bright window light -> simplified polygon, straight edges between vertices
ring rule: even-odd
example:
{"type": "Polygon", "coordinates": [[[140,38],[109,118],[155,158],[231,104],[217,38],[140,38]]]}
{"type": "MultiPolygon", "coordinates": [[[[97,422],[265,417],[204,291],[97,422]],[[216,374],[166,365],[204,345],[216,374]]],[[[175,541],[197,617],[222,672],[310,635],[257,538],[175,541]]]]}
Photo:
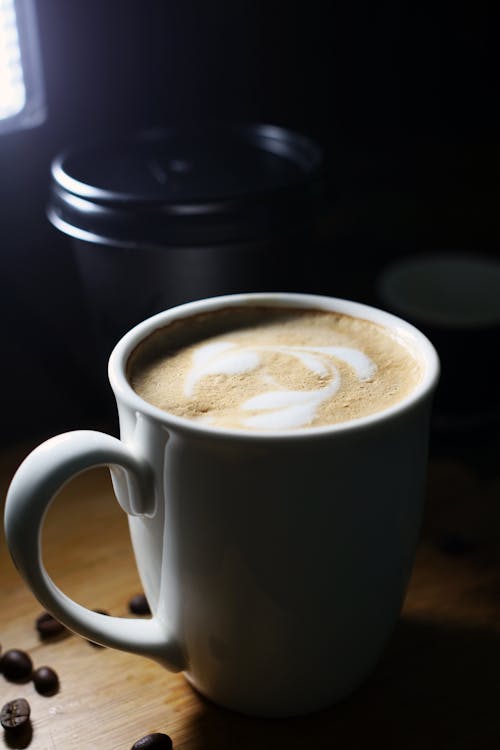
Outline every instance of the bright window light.
{"type": "Polygon", "coordinates": [[[37,125],[44,120],[45,113],[40,60],[34,11],[31,0],[0,0],[0,132],[37,125]]]}
{"type": "Polygon", "coordinates": [[[26,99],[26,93],[21,60],[21,56],[15,11],[13,0],[0,0],[0,118],[10,117],[18,113],[23,109],[26,99]]]}

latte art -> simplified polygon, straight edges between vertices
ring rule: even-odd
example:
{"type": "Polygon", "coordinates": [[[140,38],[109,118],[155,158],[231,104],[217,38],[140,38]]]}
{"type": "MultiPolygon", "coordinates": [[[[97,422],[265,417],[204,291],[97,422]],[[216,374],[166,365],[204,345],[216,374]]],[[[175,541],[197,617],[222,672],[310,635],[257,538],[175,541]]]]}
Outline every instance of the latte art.
{"type": "Polygon", "coordinates": [[[271,308],[241,308],[225,309],[177,321],[156,332],[133,352],[128,364],[128,376],[132,386],[141,397],[164,411],[212,426],[261,431],[287,430],[326,425],[352,420],[387,408],[406,396],[421,379],[422,368],[405,343],[377,324],[333,312],[271,308]]]}
{"type": "Polygon", "coordinates": [[[184,382],[184,394],[188,399],[193,396],[197,384],[207,375],[237,375],[257,369],[264,385],[277,387],[273,390],[267,390],[242,402],[240,410],[262,412],[250,417],[240,417],[241,425],[248,428],[267,429],[288,429],[309,424],[314,418],[321,403],[333,397],[340,388],[341,376],[333,360],[340,359],[350,365],[360,380],[369,380],[376,372],[376,364],[361,351],[349,347],[333,346],[310,347],[261,345],[249,348],[228,341],[205,344],[193,353],[193,363],[184,382]],[[298,359],[303,366],[325,381],[325,386],[312,390],[278,389],[279,383],[262,368],[262,355],[267,350],[298,359]]]}

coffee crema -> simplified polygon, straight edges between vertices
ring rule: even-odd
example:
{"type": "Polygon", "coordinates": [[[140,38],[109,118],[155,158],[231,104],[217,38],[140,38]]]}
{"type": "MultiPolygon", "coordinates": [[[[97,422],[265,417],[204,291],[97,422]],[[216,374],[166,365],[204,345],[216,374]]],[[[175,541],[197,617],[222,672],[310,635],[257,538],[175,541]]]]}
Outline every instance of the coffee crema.
{"type": "Polygon", "coordinates": [[[263,431],[325,426],[348,421],[384,410],[406,397],[422,379],[423,368],[404,341],[388,329],[375,323],[340,313],[320,310],[244,306],[227,308],[177,320],[153,333],[136,348],[128,361],[127,374],[132,387],[144,400],[169,413],[215,427],[263,431]]]}

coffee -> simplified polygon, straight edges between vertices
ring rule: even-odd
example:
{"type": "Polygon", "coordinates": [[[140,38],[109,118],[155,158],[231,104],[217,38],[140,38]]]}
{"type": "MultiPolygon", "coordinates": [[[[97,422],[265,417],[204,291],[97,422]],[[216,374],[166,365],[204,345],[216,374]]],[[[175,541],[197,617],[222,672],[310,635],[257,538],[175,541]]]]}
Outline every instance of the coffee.
{"type": "Polygon", "coordinates": [[[39,635],[42,640],[53,638],[59,636],[68,632],[65,626],[61,623],[48,612],[44,611],[36,618],[35,625],[39,635]]]}
{"type": "Polygon", "coordinates": [[[397,622],[421,525],[432,399],[439,375],[439,359],[429,340],[411,325],[372,307],[345,300],[301,294],[256,293],[197,300],[139,323],[118,342],[110,357],[108,373],[120,416],[120,439],[97,431],[77,430],[50,439],[24,459],[13,478],[6,499],[4,528],[15,565],[42,604],[82,638],[150,658],[174,672],[183,672],[191,685],[210,701],[243,714],[272,718],[306,715],[346,699],[372,671],[397,622]],[[44,568],[41,544],[44,517],[58,489],[84,470],[108,464],[118,502],[126,513],[138,569],[152,612],[151,619],[104,617],[76,603],[56,586],[44,568]],[[209,428],[153,407],[134,391],[131,384],[163,407],[217,425],[209,428]],[[257,418],[270,426],[265,432],[241,424],[257,418]],[[218,428],[218,423],[236,424],[233,430],[218,428]],[[334,420],[354,418],[336,425],[334,420]]]}
{"type": "Polygon", "coordinates": [[[32,661],[29,655],[25,652],[19,649],[10,649],[3,654],[0,660],[0,671],[7,680],[15,682],[24,682],[31,678],[33,667],[32,661]]]}
{"type": "Polygon", "coordinates": [[[392,332],[373,322],[330,311],[257,307],[238,307],[207,313],[176,321],[154,333],[137,347],[128,363],[128,378],[133,388],[144,400],[169,413],[216,427],[264,430],[277,430],[330,425],[355,419],[389,408],[409,394],[422,378],[422,367],[405,342],[392,332]]]}
{"type": "Polygon", "coordinates": [[[132,750],[172,750],[173,746],[172,741],[169,735],[162,733],[152,733],[141,738],[135,742],[131,749],[132,750]]]}
{"type": "Polygon", "coordinates": [[[146,597],[143,593],[139,593],[133,596],[132,596],[128,603],[128,608],[131,613],[139,615],[151,615],[151,610],[149,604],[146,597]]]}
{"type": "MultiPolygon", "coordinates": [[[[8,731],[19,730],[24,727],[29,722],[31,710],[30,706],[27,700],[23,698],[18,698],[7,703],[0,709],[0,722],[3,728],[8,731]]],[[[25,747],[24,743],[21,747],[25,747]]]]}
{"type": "Polygon", "coordinates": [[[59,690],[59,678],[56,672],[50,666],[43,666],[36,669],[33,673],[32,677],[34,685],[38,693],[48,696],[53,695],[59,690]]]}

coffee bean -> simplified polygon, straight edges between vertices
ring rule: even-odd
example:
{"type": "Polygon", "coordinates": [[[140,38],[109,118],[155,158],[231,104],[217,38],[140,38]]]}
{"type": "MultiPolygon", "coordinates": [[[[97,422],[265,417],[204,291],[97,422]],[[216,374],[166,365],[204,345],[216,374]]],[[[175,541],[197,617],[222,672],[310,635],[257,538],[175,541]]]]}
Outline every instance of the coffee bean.
{"type": "Polygon", "coordinates": [[[23,681],[28,680],[31,676],[33,668],[32,660],[27,653],[17,649],[11,649],[4,653],[0,660],[0,670],[9,681],[23,681]]]}
{"type": "Polygon", "coordinates": [[[0,722],[3,728],[8,731],[17,730],[24,726],[29,721],[30,715],[30,704],[23,698],[18,698],[7,703],[3,706],[0,712],[0,722]]]}
{"type": "Polygon", "coordinates": [[[37,692],[43,695],[52,695],[56,693],[59,687],[59,679],[57,673],[51,668],[47,666],[43,666],[36,669],[33,673],[33,681],[37,692]]]}
{"type": "Polygon", "coordinates": [[[161,733],[153,733],[143,737],[135,742],[131,749],[132,750],[172,750],[173,746],[172,740],[167,734],[161,733]]]}
{"type": "Polygon", "coordinates": [[[64,625],[60,622],[48,612],[44,612],[38,616],[35,622],[35,626],[39,634],[42,639],[52,638],[66,632],[68,632],[64,625]]]}
{"type": "Polygon", "coordinates": [[[146,597],[143,593],[139,593],[131,598],[128,605],[131,612],[135,614],[142,615],[147,615],[152,614],[146,597]]]}

